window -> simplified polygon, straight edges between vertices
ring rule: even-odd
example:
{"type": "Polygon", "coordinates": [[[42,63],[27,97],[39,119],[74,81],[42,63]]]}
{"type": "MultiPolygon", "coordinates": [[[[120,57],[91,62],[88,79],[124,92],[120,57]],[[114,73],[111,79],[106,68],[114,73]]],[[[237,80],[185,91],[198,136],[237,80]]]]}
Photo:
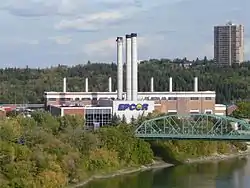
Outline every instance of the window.
{"type": "Polygon", "coordinates": [[[111,109],[107,109],[103,108],[105,109],[86,109],[85,120],[85,125],[88,127],[93,127],[95,123],[98,123],[100,127],[110,124],[112,119],[111,109]]]}
{"type": "Polygon", "coordinates": [[[83,98],[80,100],[84,101],[91,100],[91,98],[83,98]]]}
{"type": "Polygon", "coordinates": [[[197,97],[191,97],[190,100],[199,100],[199,98],[197,97]]]}
{"type": "Polygon", "coordinates": [[[60,101],[70,101],[72,99],[68,98],[60,98],[60,101]]]}
{"type": "Polygon", "coordinates": [[[160,97],[151,97],[150,100],[155,100],[153,101],[157,100],[160,100],[160,97]]]}
{"type": "Polygon", "coordinates": [[[177,110],[168,110],[168,114],[171,115],[176,115],[177,114],[177,110]]]}
{"type": "Polygon", "coordinates": [[[212,114],[213,111],[209,109],[206,109],[205,112],[205,114],[212,114]]]}
{"type": "Polygon", "coordinates": [[[199,112],[190,112],[190,114],[199,114],[199,112]]]}
{"type": "Polygon", "coordinates": [[[58,99],[54,98],[48,98],[48,101],[56,101],[58,99]]]}
{"type": "Polygon", "coordinates": [[[169,97],[168,100],[177,100],[177,97],[169,97]]]}

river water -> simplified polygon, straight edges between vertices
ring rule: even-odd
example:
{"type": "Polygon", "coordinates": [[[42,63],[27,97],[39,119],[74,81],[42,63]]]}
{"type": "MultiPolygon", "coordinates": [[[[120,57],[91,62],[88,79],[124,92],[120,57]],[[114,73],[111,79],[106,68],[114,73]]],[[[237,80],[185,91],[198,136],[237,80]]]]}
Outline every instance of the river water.
{"type": "Polygon", "coordinates": [[[189,164],[178,166],[162,169],[156,169],[148,171],[107,179],[98,180],[94,181],[83,187],[84,188],[250,188],[250,157],[243,157],[241,158],[233,159],[225,161],[215,162],[209,162],[197,164],[189,164]]]}

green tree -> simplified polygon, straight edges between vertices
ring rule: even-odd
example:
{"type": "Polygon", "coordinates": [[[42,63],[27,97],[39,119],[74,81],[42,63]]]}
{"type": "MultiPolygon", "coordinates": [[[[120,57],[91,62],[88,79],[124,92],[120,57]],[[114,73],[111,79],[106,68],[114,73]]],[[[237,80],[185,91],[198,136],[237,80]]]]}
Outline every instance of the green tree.
{"type": "Polygon", "coordinates": [[[241,102],[237,103],[237,109],[234,111],[232,115],[237,118],[250,118],[250,102],[241,102]]]}

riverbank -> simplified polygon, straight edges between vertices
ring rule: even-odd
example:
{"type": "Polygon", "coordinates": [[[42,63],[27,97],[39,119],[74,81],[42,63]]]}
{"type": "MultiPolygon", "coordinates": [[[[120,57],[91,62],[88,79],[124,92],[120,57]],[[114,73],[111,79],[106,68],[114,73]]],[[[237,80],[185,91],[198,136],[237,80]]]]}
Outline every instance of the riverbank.
{"type": "Polygon", "coordinates": [[[221,160],[225,160],[238,157],[243,156],[250,155],[250,146],[247,147],[249,148],[245,151],[238,151],[240,152],[225,155],[224,153],[224,155],[220,154],[215,154],[211,156],[195,158],[196,159],[187,159],[187,160],[183,162],[186,163],[201,163],[205,162],[214,161],[216,162],[221,160]]]}
{"type": "MultiPolygon", "coordinates": [[[[105,179],[112,178],[117,176],[126,175],[134,173],[141,172],[154,169],[167,168],[172,166],[176,166],[173,164],[167,163],[161,160],[156,160],[158,161],[154,161],[151,165],[143,166],[142,166],[138,168],[132,168],[122,169],[112,173],[108,174],[103,174],[95,175],[84,181],[76,185],[72,185],[68,187],[71,188],[78,188],[83,186],[87,184],[92,181],[99,179],[105,179]]],[[[187,159],[185,162],[184,160],[184,164],[199,163],[209,162],[211,161],[216,162],[220,161],[234,158],[244,156],[250,155],[250,146],[247,147],[249,148],[245,151],[241,151],[236,153],[226,155],[216,154],[211,156],[205,157],[201,157],[194,159],[187,159]]]]}
{"type": "Polygon", "coordinates": [[[155,161],[150,165],[143,166],[136,168],[132,168],[122,169],[109,174],[103,174],[95,175],[91,177],[85,181],[82,182],[76,185],[72,185],[68,187],[71,188],[78,188],[83,186],[87,184],[92,181],[99,179],[106,179],[118,176],[131,174],[139,172],[142,172],[148,170],[154,169],[167,168],[175,165],[171,164],[170,164],[163,161],[155,161]]]}

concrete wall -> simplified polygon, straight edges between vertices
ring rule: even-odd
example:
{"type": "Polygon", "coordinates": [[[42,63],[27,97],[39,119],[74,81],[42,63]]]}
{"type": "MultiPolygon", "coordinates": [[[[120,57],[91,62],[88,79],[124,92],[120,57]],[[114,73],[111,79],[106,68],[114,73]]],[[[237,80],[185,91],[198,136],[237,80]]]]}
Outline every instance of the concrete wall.
{"type": "Polygon", "coordinates": [[[72,115],[79,115],[84,116],[85,112],[84,108],[86,107],[66,107],[54,106],[50,106],[49,110],[52,115],[57,116],[72,115]]]}
{"type": "Polygon", "coordinates": [[[113,105],[113,101],[109,99],[102,99],[98,101],[98,105],[102,107],[112,107],[113,105]]]}
{"type": "Polygon", "coordinates": [[[65,108],[63,107],[62,109],[63,113],[63,117],[65,115],[77,115],[84,116],[85,114],[85,112],[84,107],[71,107],[73,108],[69,107],[65,108]]]}
{"type": "Polygon", "coordinates": [[[155,103],[155,110],[158,112],[162,113],[177,112],[177,114],[185,115],[195,111],[201,113],[206,113],[207,111],[211,111],[213,114],[215,111],[215,99],[213,98],[209,100],[207,100],[204,98],[199,98],[196,100],[191,100],[191,98],[176,98],[176,100],[163,100],[156,102],[155,103]]]}

